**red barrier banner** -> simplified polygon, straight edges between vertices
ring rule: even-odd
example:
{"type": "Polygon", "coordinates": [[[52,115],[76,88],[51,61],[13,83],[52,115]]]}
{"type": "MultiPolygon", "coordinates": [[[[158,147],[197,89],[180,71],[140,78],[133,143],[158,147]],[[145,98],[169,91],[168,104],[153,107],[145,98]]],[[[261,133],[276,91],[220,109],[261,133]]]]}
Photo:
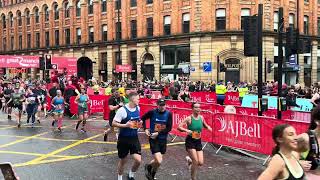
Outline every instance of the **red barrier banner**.
{"type": "MultiPolygon", "coordinates": [[[[89,95],[90,102],[89,100],[88,105],[88,109],[90,113],[103,113],[105,108],[104,107],[104,103],[109,97],[110,96],[98,95],[89,95]]],[[[70,99],[70,112],[73,114],[77,114],[78,112],[78,106],[74,101],[76,97],[77,96],[72,96],[70,99]]]]}
{"type": "Polygon", "coordinates": [[[226,146],[257,152],[264,154],[271,154],[272,149],[275,145],[272,139],[272,130],[275,126],[279,124],[288,123],[295,127],[298,134],[306,132],[308,125],[307,123],[298,122],[290,121],[280,121],[273,118],[253,116],[243,115],[218,113],[213,116],[214,117],[213,122],[215,126],[212,135],[212,142],[226,146]]]}
{"type": "Polygon", "coordinates": [[[7,68],[39,68],[39,56],[18,56],[4,55],[0,55],[0,67],[7,68]]]}
{"type": "Polygon", "coordinates": [[[239,98],[239,92],[227,92],[225,95],[224,104],[226,105],[230,105],[241,106],[239,98]]]}
{"type": "Polygon", "coordinates": [[[196,102],[211,103],[217,103],[217,98],[216,93],[212,92],[193,92],[191,93],[190,93],[192,100],[196,102]]]}

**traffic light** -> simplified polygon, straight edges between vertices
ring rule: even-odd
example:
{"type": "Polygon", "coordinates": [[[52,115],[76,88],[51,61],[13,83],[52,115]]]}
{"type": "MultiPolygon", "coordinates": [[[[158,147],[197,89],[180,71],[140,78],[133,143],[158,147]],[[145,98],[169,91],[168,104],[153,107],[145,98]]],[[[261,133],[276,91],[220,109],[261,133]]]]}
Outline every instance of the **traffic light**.
{"type": "Polygon", "coordinates": [[[45,54],[44,56],[46,65],[46,69],[52,69],[52,63],[51,65],[52,61],[51,63],[52,57],[52,55],[50,54],[45,54]]]}
{"type": "Polygon", "coordinates": [[[291,27],[288,27],[286,30],[286,54],[287,56],[291,56],[293,54],[297,54],[298,47],[296,42],[298,33],[297,34],[297,30],[295,30],[291,27]]]}
{"type": "Polygon", "coordinates": [[[244,55],[247,56],[258,56],[258,20],[257,16],[246,16],[248,17],[244,17],[244,55]]]}
{"type": "Polygon", "coordinates": [[[269,59],[267,62],[267,72],[270,73],[271,73],[272,69],[272,63],[269,59]]]}
{"type": "Polygon", "coordinates": [[[225,72],[226,70],[226,68],[224,64],[222,63],[220,63],[219,66],[219,72],[225,72]]]}
{"type": "Polygon", "coordinates": [[[42,57],[39,57],[39,62],[40,70],[45,70],[45,64],[44,57],[40,56],[42,57]]]}

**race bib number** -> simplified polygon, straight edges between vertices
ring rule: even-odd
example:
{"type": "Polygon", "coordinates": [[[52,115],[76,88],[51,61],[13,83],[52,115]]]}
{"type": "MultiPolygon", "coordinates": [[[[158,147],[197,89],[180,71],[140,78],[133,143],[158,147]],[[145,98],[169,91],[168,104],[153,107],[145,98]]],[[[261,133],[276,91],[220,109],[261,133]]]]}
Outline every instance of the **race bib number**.
{"type": "Polygon", "coordinates": [[[142,123],[138,121],[132,121],[131,123],[131,127],[129,128],[133,129],[137,129],[142,127],[142,123]]]}
{"type": "Polygon", "coordinates": [[[201,137],[201,133],[199,132],[193,131],[192,134],[192,138],[195,139],[200,139],[201,137]]]}
{"type": "Polygon", "coordinates": [[[155,132],[159,132],[164,130],[166,127],[166,125],[157,123],[155,125],[155,132]]]}

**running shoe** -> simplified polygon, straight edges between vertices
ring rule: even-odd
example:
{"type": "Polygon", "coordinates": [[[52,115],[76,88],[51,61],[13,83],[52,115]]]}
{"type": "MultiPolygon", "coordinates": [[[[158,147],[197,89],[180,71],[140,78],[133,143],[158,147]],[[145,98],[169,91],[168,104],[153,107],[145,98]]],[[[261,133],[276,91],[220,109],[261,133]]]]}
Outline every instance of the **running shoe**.
{"type": "Polygon", "coordinates": [[[152,173],[151,174],[152,168],[150,164],[146,164],[145,167],[145,175],[148,180],[153,180],[152,173]]]}
{"type": "Polygon", "coordinates": [[[128,180],[136,180],[132,177],[129,177],[129,174],[128,176],[128,180]]]}
{"type": "Polygon", "coordinates": [[[62,132],[62,130],[59,126],[58,130],[61,132],[62,132]]]}
{"type": "Polygon", "coordinates": [[[51,125],[54,126],[55,124],[55,120],[53,120],[51,125]]]}
{"type": "Polygon", "coordinates": [[[33,124],[32,122],[31,127],[34,128],[34,123],[33,124]]]}
{"type": "Polygon", "coordinates": [[[189,156],[186,156],[187,165],[189,170],[191,170],[192,160],[189,156]]]}
{"type": "Polygon", "coordinates": [[[83,128],[81,128],[81,131],[85,133],[87,131],[83,128]]]}
{"type": "Polygon", "coordinates": [[[20,128],[21,127],[21,123],[20,125],[19,123],[17,127],[20,128]]]}
{"type": "Polygon", "coordinates": [[[40,124],[40,120],[38,118],[37,122],[40,124]]]}
{"type": "Polygon", "coordinates": [[[108,135],[105,131],[104,136],[104,141],[106,142],[108,139],[108,135]]]}

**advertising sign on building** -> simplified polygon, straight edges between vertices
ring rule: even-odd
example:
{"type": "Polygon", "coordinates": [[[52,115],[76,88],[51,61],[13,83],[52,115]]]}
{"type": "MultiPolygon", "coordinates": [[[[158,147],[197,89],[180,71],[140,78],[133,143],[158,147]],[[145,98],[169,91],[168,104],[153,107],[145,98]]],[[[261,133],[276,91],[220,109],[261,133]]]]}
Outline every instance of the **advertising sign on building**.
{"type": "Polygon", "coordinates": [[[122,72],[132,72],[132,66],[130,65],[116,65],[116,71],[117,73],[122,72]]]}

